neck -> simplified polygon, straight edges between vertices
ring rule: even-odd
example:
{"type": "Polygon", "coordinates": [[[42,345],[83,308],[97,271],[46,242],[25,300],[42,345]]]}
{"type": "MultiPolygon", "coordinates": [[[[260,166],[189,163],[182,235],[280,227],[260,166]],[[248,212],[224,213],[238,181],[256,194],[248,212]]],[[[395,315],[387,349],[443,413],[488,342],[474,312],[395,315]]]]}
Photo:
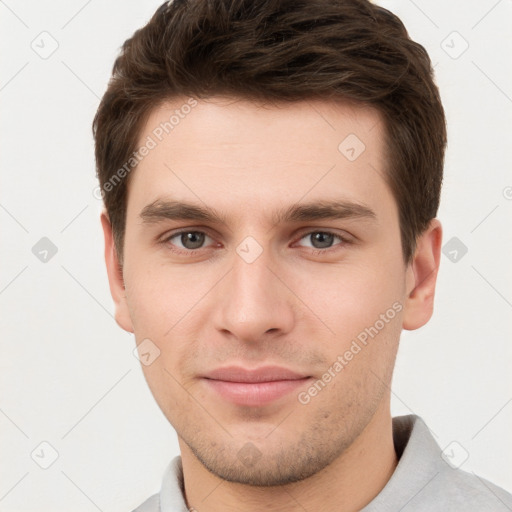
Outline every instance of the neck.
{"type": "Polygon", "coordinates": [[[226,481],[210,473],[193,454],[185,443],[180,439],[186,500],[189,509],[201,512],[243,512],[263,509],[272,512],[291,512],[309,510],[321,510],[327,512],[350,512],[360,510],[375,498],[388,482],[397,464],[397,459],[393,444],[392,421],[388,403],[378,411],[360,435],[344,453],[323,470],[304,480],[291,484],[273,487],[255,487],[226,481]]]}

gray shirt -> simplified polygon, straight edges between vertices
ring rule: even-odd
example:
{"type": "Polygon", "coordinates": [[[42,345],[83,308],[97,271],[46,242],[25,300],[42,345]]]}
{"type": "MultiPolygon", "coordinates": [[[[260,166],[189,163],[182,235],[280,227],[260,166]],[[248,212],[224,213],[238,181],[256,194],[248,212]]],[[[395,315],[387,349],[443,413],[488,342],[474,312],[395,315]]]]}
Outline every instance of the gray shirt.
{"type": "MultiPolygon", "coordinates": [[[[415,415],[393,417],[393,432],[395,449],[399,458],[399,462],[391,478],[382,490],[361,512],[425,512],[429,511],[456,512],[485,512],[512,511],[512,495],[502,489],[479,477],[456,468],[454,462],[461,463],[464,457],[463,448],[459,445],[448,446],[443,454],[423,420],[415,415]]],[[[181,458],[176,456],[171,462],[166,470],[160,492],[151,497],[132,512],[188,512],[183,495],[183,478],[181,458]]]]}

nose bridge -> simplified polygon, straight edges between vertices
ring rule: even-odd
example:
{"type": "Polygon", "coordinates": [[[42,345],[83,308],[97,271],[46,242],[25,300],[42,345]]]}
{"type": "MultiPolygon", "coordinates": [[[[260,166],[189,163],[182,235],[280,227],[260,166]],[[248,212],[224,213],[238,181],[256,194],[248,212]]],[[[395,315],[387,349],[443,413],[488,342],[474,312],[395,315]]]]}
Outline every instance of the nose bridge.
{"type": "Polygon", "coordinates": [[[236,258],[235,256],[231,280],[231,292],[235,294],[238,300],[238,307],[250,306],[252,308],[259,305],[263,305],[265,300],[273,285],[270,281],[271,272],[268,267],[270,259],[268,255],[261,255],[255,260],[250,262],[246,260],[238,254],[236,258]]]}
{"type": "Polygon", "coordinates": [[[250,341],[256,341],[267,332],[271,330],[286,331],[290,329],[293,318],[292,306],[286,289],[270,268],[274,267],[272,255],[267,243],[265,247],[249,237],[241,242],[233,255],[233,264],[232,269],[223,281],[221,293],[222,297],[219,302],[216,317],[217,329],[228,331],[241,340],[250,341]]]}

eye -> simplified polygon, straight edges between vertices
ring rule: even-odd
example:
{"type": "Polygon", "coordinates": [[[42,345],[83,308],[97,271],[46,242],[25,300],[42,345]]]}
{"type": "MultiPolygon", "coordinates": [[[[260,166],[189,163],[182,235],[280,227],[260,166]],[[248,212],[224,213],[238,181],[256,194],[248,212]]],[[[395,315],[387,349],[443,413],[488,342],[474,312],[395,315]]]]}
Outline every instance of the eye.
{"type": "Polygon", "coordinates": [[[314,249],[329,249],[333,248],[333,242],[337,239],[341,241],[341,245],[349,242],[345,238],[340,235],[327,231],[313,231],[308,233],[299,240],[309,240],[311,245],[301,245],[304,247],[310,247],[314,249]]]}
{"type": "MultiPolygon", "coordinates": [[[[161,242],[171,246],[171,250],[180,254],[191,255],[200,250],[216,242],[203,231],[193,230],[182,230],[165,237],[161,242]]],[[[302,236],[296,245],[313,249],[322,252],[328,252],[331,250],[336,250],[342,246],[350,243],[350,240],[338,234],[328,231],[317,230],[309,232],[302,236]],[[302,243],[304,240],[306,244],[302,243]]]]}
{"type": "Polygon", "coordinates": [[[203,248],[203,244],[205,243],[206,239],[213,241],[206,233],[199,231],[180,231],[182,232],[175,233],[170,236],[166,237],[163,241],[165,243],[169,243],[175,246],[179,249],[183,249],[186,251],[177,251],[180,252],[185,252],[192,251],[203,248]]]}

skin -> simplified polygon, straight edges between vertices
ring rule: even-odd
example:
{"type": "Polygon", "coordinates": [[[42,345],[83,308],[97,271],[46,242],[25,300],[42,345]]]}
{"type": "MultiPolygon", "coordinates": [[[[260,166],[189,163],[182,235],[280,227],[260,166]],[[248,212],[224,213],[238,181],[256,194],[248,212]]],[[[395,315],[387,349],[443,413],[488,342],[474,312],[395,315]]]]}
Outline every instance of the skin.
{"type": "MultiPolygon", "coordinates": [[[[138,344],[148,338],[160,349],[160,356],[142,369],[155,399],[177,432],[182,456],[187,505],[199,511],[360,510],[382,490],[396,467],[390,408],[390,386],[401,330],[421,328],[432,314],[443,227],[436,218],[418,240],[414,258],[408,266],[403,263],[397,205],[385,181],[384,128],[378,112],[370,108],[320,100],[261,105],[244,100],[215,97],[200,102],[141,162],[130,177],[123,265],[121,272],[106,212],[102,214],[107,270],[119,326],[135,335],[138,344]],[[264,406],[237,406],[217,393],[201,378],[209,370],[229,365],[256,368],[269,364],[284,367],[311,378],[296,390],[264,406]],[[341,199],[364,205],[374,211],[375,218],[326,219],[273,223],[273,213],[295,204],[341,199]],[[297,393],[307,391],[350,346],[354,339],[397,303],[402,307],[332,380],[305,405],[299,402],[297,393]],[[141,211],[157,199],[184,201],[213,208],[225,217],[224,223],[166,219],[143,221],[141,211]],[[337,147],[351,133],[365,143],[364,153],[350,162],[337,147]],[[188,250],[180,236],[169,238],[180,228],[207,233],[201,248],[188,250]],[[256,260],[248,264],[237,252],[237,246],[250,235],[263,250],[256,260]],[[345,237],[346,243],[335,236],[319,248],[314,233],[321,231],[345,237]]],[[[165,103],[152,112],[140,136],[141,143],[187,99],[165,103]]]]}

